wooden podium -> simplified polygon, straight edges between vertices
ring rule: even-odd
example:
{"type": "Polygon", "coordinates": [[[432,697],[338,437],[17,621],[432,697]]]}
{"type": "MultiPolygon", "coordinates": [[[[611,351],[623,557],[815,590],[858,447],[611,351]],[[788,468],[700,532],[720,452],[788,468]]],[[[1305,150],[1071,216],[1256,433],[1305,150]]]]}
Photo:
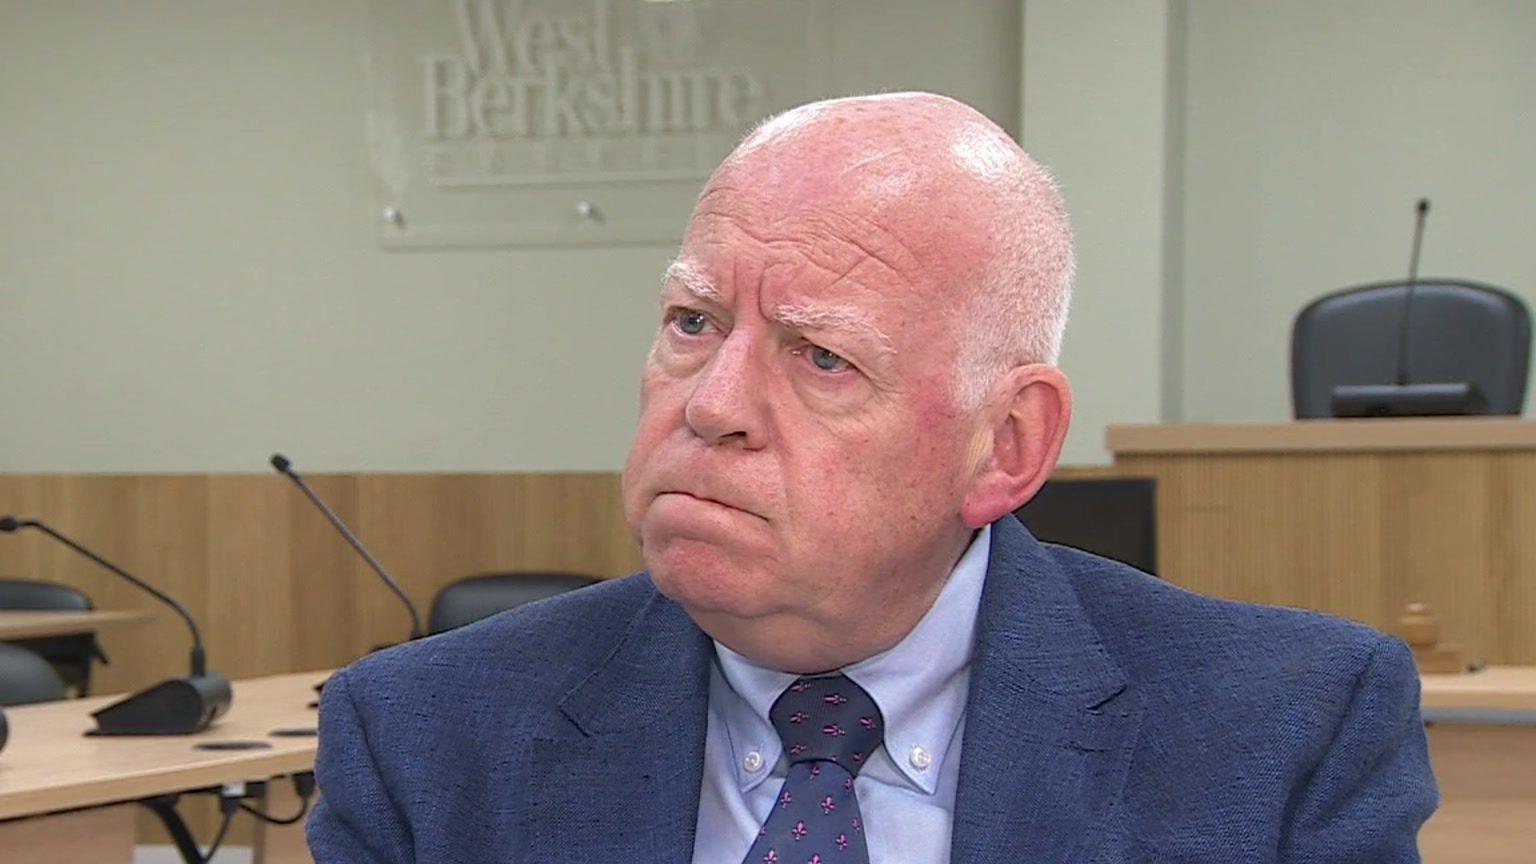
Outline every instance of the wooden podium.
{"type": "MultiPolygon", "coordinates": [[[[1427,864],[1475,864],[1536,860],[1536,745],[1536,596],[1536,422],[1507,418],[1304,421],[1265,425],[1113,426],[1106,435],[1117,473],[1157,479],[1159,576],[1203,594],[1328,611],[1430,644],[1441,634],[1465,651],[1455,659],[1482,660],[1494,665],[1474,674],[1423,675],[1423,705],[1432,761],[1442,793],[1442,806],[1420,834],[1420,847],[1427,864]],[[1438,634],[1402,624],[1409,603],[1428,603],[1438,619],[1438,634]]],[[[1430,649],[1419,660],[1433,666],[1449,652],[1430,649]]]]}
{"type": "Polygon", "coordinates": [[[1158,482],[1159,576],[1198,592],[1244,600],[1317,609],[1359,620],[1391,633],[1406,603],[1428,602],[1469,658],[1493,664],[1536,664],[1536,422],[1507,418],[1324,420],[1262,425],[1111,426],[1106,436],[1117,474],[1155,477],[1158,482]]]}

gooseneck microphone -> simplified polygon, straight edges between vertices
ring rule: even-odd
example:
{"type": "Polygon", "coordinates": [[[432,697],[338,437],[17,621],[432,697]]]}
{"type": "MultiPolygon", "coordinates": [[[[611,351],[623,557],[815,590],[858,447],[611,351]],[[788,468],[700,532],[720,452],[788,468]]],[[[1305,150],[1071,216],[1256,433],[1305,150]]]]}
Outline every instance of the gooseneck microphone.
{"type": "Polygon", "coordinates": [[[1420,198],[1417,203],[1408,274],[1399,333],[1395,380],[1396,385],[1405,387],[1409,382],[1409,353],[1408,342],[1418,275],[1419,261],[1427,214],[1430,205],[1429,198],[1420,198]]]}
{"type": "Polygon", "coordinates": [[[174,610],[185,622],[191,634],[190,674],[187,678],[172,679],[130,696],[95,712],[99,735],[148,735],[191,734],[202,730],[227,710],[233,700],[229,682],[223,675],[206,671],[205,650],[200,631],[190,613],[173,598],[40,521],[0,516],[0,532],[13,533],[23,528],[35,529],[151,595],[174,610]]]}
{"type": "Polygon", "coordinates": [[[269,462],[276,471],[288,477],[322,513],[336,530],[366,562],[391,591],[397,596],[408,612],[410,619],[410,639],[417,639],[423,636],[418,611],[401,587],[334,512],[313,490],[292,466],[290,460],[282,454],[273,454],[269,462]]]}
{"type": "Polygon", "coordinates": [[[191,615],[184,607],[171,597],[38,520],[19,520],[10,516],[0,517],[0,532],[15,532],[22,528],[33,528],[43,533],[107,570],[128,581],[170,607],[183,619],[189,629],[193,643],[190,658],[190,674],[195,677],[206,675],[205,649],[200,631],[191,615]]]}
{"type": "MultiPolygon", "coordinates": [[[[1410,338],[1416,299],[1419,288],[1419,260],[1430,201],[1421,197],[1417,202],[1408,273],[1403,292],[1390,383],[1341,383],[1332,387],[1331,402],[1332,414],[1336,417],[1417,416],[1450,416],[1488,413],[1488,402],[1474,382],[1451,375],[1450,380],[1434,380],[1435,372],[1420,368],[1416,377],[1411,362],[1410,338]]],[[[1372,289],[1396,289],[1395,283],[1367,286],[1372,289]]],[[[1391,303],[1390,295],[1382,302],[1391,303]]],[[[1381,356],[1383,366],[1388,358],[1381,356]]]]}

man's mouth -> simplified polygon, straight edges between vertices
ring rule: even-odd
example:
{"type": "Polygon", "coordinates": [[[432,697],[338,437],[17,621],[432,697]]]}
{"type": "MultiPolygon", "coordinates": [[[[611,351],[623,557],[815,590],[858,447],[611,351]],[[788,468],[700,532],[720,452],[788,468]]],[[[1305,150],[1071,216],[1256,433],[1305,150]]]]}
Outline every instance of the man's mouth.
{"type": "Polygon", "coordinates": [[[665,495],[677,495],[749,515],[766,521],[766,517],[754,511],[730,502],[721,500],[701,493],[678,489],[662,490],[657,496],[658,498],[665,495]]]}

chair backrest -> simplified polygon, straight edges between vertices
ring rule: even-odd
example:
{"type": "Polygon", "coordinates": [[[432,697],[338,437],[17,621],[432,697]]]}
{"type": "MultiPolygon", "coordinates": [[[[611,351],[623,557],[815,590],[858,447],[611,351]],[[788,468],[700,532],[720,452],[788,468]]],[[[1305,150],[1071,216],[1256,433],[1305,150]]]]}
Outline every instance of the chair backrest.
{"type": "MultiPolygon", "coordinates": [[[[1471,383],[1483,395],[1489,414],[1516,415],[1523,410],[1529,364],[1531,333],[1530,313],[1522,300],[1503,289],[1471,282],[1438,278],[1416,282],[1406,348],[1410,383],[1471,383]]],[[[1395,384],[1407,287],[1405,282],[1382,282],[1350,288],[1320,297],[1301,310],[1292,326],[1291,369],[1294,414],[1298,419],[1333,417],[1333,389],[1339,385],[1395,384]]]]}
{"type": "Polygon", "coordinates": [[[93,608],[91,601],[84,593],[70,586],[57,583],[31,580],[0,578],[0,609],[17,610],[44,610],[89,611],[93,608]]]}
{"type": "Polygon", "coordinates": [[[1070,546],[1128,564],[1148,573],[1156,573],[1156,480],[1151,478],[1083,478],[1049,480],[1036,496],[1014,513],[1039,540],[1070,546]]]}
{"type": "Polygon", "coordinates": [[[434,635],[527,603],[587,586],[602,580],[590,575],[561,572],[506,572],[471,576],[459,580],[443,588],[434,598],[429,615],[429,630],[434,635]]]}
{"type": "Polygon", "coordinates": [[[46,660],[27,650],[7,643],[0,643],[0,705],[19,705],[64,699],[66,695],[65,685],[46,660]]]}
{"type": "MultiPolygon", "coordinates": [[[[82,697],[90,694],[92,661],[106,662],[107,658],[92,633],[10,640],[15,644],[37,654],[50,664],[68,686],[74,688],[82,697]]],[[[0,579],[0,609],[25,610],[91,611],[94,607],[88,596],[71,586],[51,582],[18,579],[0,579]]]]}

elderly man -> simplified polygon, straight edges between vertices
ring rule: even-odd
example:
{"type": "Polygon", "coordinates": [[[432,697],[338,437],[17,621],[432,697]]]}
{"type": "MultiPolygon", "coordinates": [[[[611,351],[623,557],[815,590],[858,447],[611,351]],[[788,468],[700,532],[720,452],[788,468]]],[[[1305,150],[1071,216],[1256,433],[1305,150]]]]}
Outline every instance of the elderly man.
{"type": "Polygon", "coordinates": [[[1071,392],[1056,362],[1073,268],[1067,220],[1050,178],[998,128],[964,104],[922,93],[812,103],[775,118],[752,133],[707,182],[664,284],[661,327],[644,369],[642,418],[623,477],[626,511],[649,571],[503,614],[460,631],[375,655],[335,676],[324,692],[319,770],[323,798],[308,827],[318,862],[709,862],[1009,862],[1416,862],[1415,831],[1435,806],[1411,658],[1403,645],[1364,628],[1309,613],[1253,607],[1194,596],[1108,560],[1036,542],[1010,514],[1037,491],[1054,466],[1070,418],[1071,392]]]}

